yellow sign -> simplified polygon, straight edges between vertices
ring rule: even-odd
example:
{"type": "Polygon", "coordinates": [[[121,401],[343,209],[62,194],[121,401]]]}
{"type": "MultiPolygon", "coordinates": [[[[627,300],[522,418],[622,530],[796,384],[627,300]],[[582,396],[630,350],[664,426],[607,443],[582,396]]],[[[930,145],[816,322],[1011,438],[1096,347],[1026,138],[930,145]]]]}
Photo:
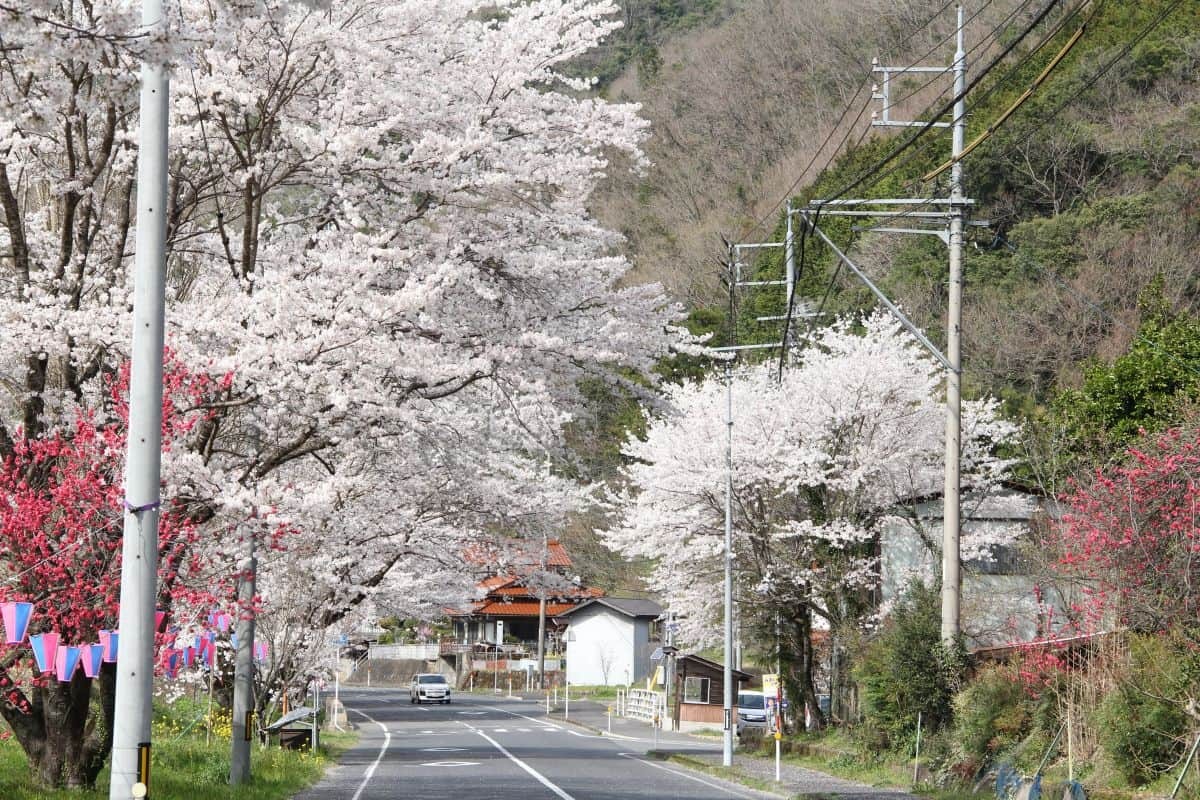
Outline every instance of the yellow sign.
{"type": "Polygon", "coordinates": [[[768,697],[776,697],[779,689],[779,676],[776,674],[762,674],[763,694],[768,697]]]}
{"type": "Polygon", "coordinates": [[[664,684],[664,675],[663,668],[660,664],[655,670],[649,681],[650,686],[647,688],[652,688],[655,686],[664,684]]]}

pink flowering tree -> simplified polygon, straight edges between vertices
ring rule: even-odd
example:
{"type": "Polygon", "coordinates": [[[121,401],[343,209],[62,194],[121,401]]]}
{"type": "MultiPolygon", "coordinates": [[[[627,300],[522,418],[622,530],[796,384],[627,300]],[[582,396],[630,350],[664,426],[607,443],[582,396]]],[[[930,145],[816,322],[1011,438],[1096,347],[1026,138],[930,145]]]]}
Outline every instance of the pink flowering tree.
{"type": "Polygon", "coordinates": [[[1080,623],[1092,629],[1118,624],[1136,631],[1177,634],[1194,647],[1200,646],[1200,594],[1195,591],[1200,575],[1200,429],[1188,426],[1145,438],[1130,449],[1125,464],[1096,472],[1090,483],[1074,485],[1067,498],[1070,510],[1052,533],[1050,544],[1057,549],[1059,570],[1078,581],[1080,623]]]}
{"type": "MultiPolygon", "coordinates": [[[[16,437],[11,452],[0,465],[0,601],[25,601],[35,603],[29,634],[56,632],[63,646],[96,643],[100,630],[117,628],[123,509],[122,485],[126,435],[128,370],[120,370],[113,380],[106,409],[77,409],[68,424],[36,438],[16,437]]],[[[92,786],[111,748],[116,665],[104,664],[96,678],[87,677],[81,667],[65,682],[52,672],[40,673],[28,642],[0,646],[0,714],[24,750],[39,781],[46,787],[92,786]]],[[[204,510],[193,501],[171,497],[163,510],[160,526],[159,605],[175,616],[190,607],[206,606],[228,581],[212,581],[196,551],[198,521],[204,510]]],[[[206,415],[205,400],[223,382],[191,373],[172,360],[165,374],[164,447],[169,448],[186,438],[206,415]]],[[[170,637],[160,631],[161,645],[170,637]]]]}

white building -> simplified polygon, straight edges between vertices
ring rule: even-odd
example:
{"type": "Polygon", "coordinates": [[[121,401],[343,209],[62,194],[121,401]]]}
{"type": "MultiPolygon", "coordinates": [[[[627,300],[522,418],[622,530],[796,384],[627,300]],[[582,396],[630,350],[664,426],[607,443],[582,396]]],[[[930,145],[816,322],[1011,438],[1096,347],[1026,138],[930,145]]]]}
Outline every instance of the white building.
{"type": "Polygon", "coordinates": [[[659,644],[655,620],[662,615],[662,606],[651,600],[602,597],[587,601],[556,617],[556,621],[566,624],[566,678],[569,683],[583,685],[627,685],[648,678],[652,668],[650,655],[659,644]]]}

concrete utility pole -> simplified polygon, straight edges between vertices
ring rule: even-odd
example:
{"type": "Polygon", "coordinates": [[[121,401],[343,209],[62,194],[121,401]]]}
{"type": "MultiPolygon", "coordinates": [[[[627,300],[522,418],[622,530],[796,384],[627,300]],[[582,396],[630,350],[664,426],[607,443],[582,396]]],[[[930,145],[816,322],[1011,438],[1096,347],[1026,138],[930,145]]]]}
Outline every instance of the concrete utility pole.
{"type": "Polygon", "coordinates": [[[235,668],[232,719],[231,754],[229,781],[230,785],[238,785],[249,781],[251,777],[250,751],[253,728],[254,703],[253,698],[255,664],[254,659],[255,633],[256,623],[253,608],[256,585],[255,531],[250,531],[248,537],[249,558],[244,570],[239,574],[237,592],[239,615],[237,626],[238,645],[235,657],[235,668]]]}
{"type": "Polygon", "coordinates": [[[806,228],[823,241],[836,256],[946,369],[946,424],[943,527],[941,636],[944,642],[952,642],[960,633],[961,568],[960,563],[961,506],[961,326],[963,235],[966,224],[987,226],[987,222],[965,222],[966,213],[973,201],[964,196],[962,168],[966,122],[966,63],[964,10],[961,4],[957,10],[956,52],[951,67],[885,67],[875,61],[873,71],[882,77],[873,90],[873,98],[882,101],[882,114],[872,114],[872,125],[883,127],[952,128],[952,165],[949,198],[839,199],[815,202],[809,208],[796,210],[805,220],[806,228]],[[941,353],[846,254],[812,221],[815,210],[823,216],[845,216],[867,221],[885,219],[884,223],[869,224],[857,230],[912,235],[937,235],[949,248],[949,273],[946,354],[941,353]],[[891,78],[909,73],[954,74],[955,99],[952,122],[903,121],[892,118],[891,78]]]}
{"type": "MultiPolygon", "coordinates": [[[[136,207],[136,231],[129,423],[125,480],[125,495],[114,730],[110,783],[110,800],[127,800],[148,795],[149,783],[160,492],[162,374],[163,368],[168,109],[169,85],[166,65],[144,61],[141,70],[139,144],[136,207]]],[[[162,0],[142,0],[142,22],[144,33],[151,34],[163,28],[162,0]]]]}
{"type": "Polygon", "coordinates": [[[962,96],[966,85],[966,62],[963,9],[961,5],[957,9],[958,19],[954,68],[954,90],[957,101],[953,109],[952,150],[953,162],[950,185],[948,316],[947,321],[947,358],[949,362],[946,385],[947,418],[946,423],[943,533],[942,604],[941,637],[946,644],[952,643],[960,633],[960,602],[961,586],[960,563],[961,500],[960,496],[961,418],[961,341],[962,257],[964,217],[964,201],[961,157],[965,139],[966,117],[965,100],[962,96]]]}
{"type": "MultiPolygon", "coordinates": [[[[735,710],[733,676],[735,654],[734,635],[732,507],[733,481],[732,436],[733,430],[732,369],[728,361],[725,368],[726,392],[726,481],[725,504],[724,577],[724,599],[723,704],[724,710],[723,747],[723,766],[732,766],[735,710]]],[[[790,296],[793,282],[774,280],[743,280],[741,273],[741,251],[783,247],[784,242],[734,244],[729,245],[729,273],[730,311],[729,324],[732,330],[736,327],[735,300],[737,287],[746,286],[771,286],[786,285],[790,296]]],[[[782,342],[742,345],[733,344],[731,334],[729,346],[710,348],[713,353],[737,353],[750,350],[776,349],[783,346],[782,342]]],[[[781,320],[787,316],[759,317],[759,321],[770,319],[781,320]]],[[[737,650],[740,659],[740,646],[737,650]]]]}
{"type": "Polygon", "coordinates": [[[724,694],[723,698],[724,718],[722,758],[723,767],[732,767],[733,741],[733,678],[732,671],[733,647],[732,552],[733,548],[732,529],[732,468],[732,437],[733,427],[732,404],[732,369],[726,367],[726,458],[725,522],[724,541],[724,635],[723,672],[724,694]]]}

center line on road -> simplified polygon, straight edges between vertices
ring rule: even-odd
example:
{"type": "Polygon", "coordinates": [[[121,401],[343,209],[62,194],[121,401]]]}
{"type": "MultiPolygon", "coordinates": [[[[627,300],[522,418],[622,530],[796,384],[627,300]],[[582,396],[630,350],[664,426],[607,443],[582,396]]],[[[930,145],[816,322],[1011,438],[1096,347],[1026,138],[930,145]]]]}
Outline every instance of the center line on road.
{"type": "Polygon", "coordinates": [[[391,735],[386,726],[364,713],[355,709],[348,709],[377,725],[384,732],[384,741],[379,753],[374,761],[366,770],[362,781],[357,790],[350,800],[358,800],[361,796],[382,760],[390,743],[391,735]]]}
{"type": "Polygon", "coordinates": [[[575,800],[575,798],[560,788],[527,764],[515,756],[496,740],[477,728],[473,728],[478,734],[489,742],[503,754],[546,787],[562,800],[575,800]]]}

